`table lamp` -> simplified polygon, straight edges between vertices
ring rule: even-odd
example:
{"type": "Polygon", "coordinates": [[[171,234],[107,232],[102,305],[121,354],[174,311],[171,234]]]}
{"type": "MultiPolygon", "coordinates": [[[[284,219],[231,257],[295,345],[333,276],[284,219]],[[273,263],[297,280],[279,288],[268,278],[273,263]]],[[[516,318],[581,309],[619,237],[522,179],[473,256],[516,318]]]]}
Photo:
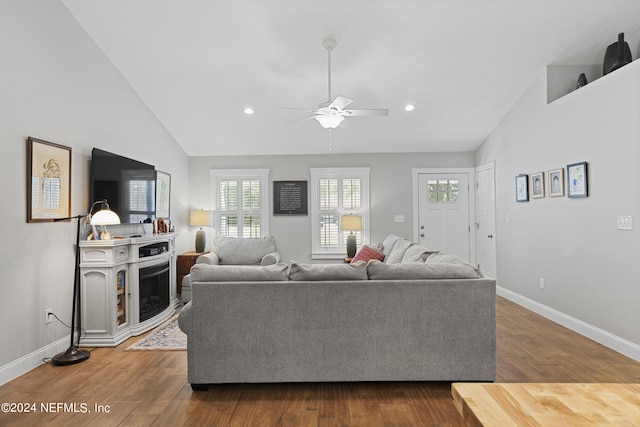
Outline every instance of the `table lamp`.
{"type": "Polygon", "coordinates": [[[353,231],[359,231],[362,227],[362,221],[361,216],[349,214],[350,215],[343,215],[341,218],[341,224],[342,230],[347,230],[351,232],[347,238],[347,258],[353,258],[356,253],[356,237],[353,231]]]}
{"type": "Polygon", "coordinates": [[[190,226],[199,226],[200,228],[196,233],[195,240],[195,244],[196,252],[200,253],[204,252],[206,244],[206,236],[205,232],[202,227],[210,225],[210,211],[206,210],[197,210],[193,211],[190,211],[190,220],[189,222],[190,226]]]}

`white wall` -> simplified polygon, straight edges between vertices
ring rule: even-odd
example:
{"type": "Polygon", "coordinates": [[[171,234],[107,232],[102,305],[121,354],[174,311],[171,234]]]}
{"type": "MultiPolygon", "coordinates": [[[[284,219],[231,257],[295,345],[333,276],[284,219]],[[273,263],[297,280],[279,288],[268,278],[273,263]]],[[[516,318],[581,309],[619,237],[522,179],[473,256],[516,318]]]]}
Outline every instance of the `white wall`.
{"type": "MultiPolygon", "coordinates": [[[[412,168],[474,167],[474,153],[408,153],[406,154],[336,154],[301,156],[284,156],[190,157],[189,162],[190,200],[194,209],[215,207],[211,198],[211,187],[210,170],[216,168],[269,168],[269,191],[273,188],[272,182],[282,180],[310,180],[310,168],[329,167],[370,167],[371,221],[371,233],[372,243],[381,242],[390,233],[412,239],[413,206],[412,201],[412,168]],[[394,215],[405,215],[405,223],[394,223],[394,215]]],[[[292,259],[304,262],[311,262],[311,216],[273,216],[272,194],[269,207],[270,234],[274,235],[284,263],[292,259]]],[[[207,236],[209,243],[213,232],[210,228],[207,236]]],[[[192,230],[190,239],[194,240],[195,230],[192,230]]]]}
{"type": "MultiPolygon", "coordinates": [[[[0,322],[4,325],[0,330],[0,383],[3,383],[47,357],[52,357],[61,340],[64,350],[68,345],[69,330],[56,321],[44,327],[44,309],[51,308],[63,320],[70,323],[75,247],[75,222],[30,224],[26,222],[26,137],[31,136],[72,147],[72,215],[86,213],[88,205],[88,186],[91,149],[97,147],[149,163],[172,175],[172,216],[179,230],[186,231],[188,205],[187,156],[59,1],[43,0],[1,0],[0,5],[0,133],[3,166],[0,170],[3,242],[0,248],[0,322]]],[[[178,251],[187,250],[188,232],[178,237],[178,251]]]]}
{"type": "Polygon", "coordinates": [[[546,105],[546,72],[542,69],[539,77],[526,92],[477,153],[477,165],[494,160],[496,164],[497,271],[498,283],[510,295],[566,320],[587,334],[636,358],[640,357],[640,262],[640,193],[638,189],[640,177],[640,63],[636,61],[550,104],[546,105]],[[568,164],[587,160],[589,169],[589,197],[584,199],[552,198],[537,199],[526,203],[515,203],[515,176],[520,173],[534,173],[564,167],[568,164]],[[633,231],[616,230],[616,215],[632,215],[635,222],[633,231]],[[545,279],[545,290],[540,290],[539,278],[545,279]]]}

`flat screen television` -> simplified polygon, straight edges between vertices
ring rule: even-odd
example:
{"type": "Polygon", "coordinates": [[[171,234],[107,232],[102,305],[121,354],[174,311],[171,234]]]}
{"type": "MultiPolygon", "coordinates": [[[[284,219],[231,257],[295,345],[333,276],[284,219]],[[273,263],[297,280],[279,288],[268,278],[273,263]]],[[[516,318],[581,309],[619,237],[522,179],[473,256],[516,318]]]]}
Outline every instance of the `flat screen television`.
{"type": "Polygon", "coordinates": [[[119,215],[122,223],[139,223],[154,219],[156,208],[156,171],[154,166],[122,156],[99,149],[93,147],[90,171],[90,205],[96,201],[106,199],[111,209],[119,215]]]}

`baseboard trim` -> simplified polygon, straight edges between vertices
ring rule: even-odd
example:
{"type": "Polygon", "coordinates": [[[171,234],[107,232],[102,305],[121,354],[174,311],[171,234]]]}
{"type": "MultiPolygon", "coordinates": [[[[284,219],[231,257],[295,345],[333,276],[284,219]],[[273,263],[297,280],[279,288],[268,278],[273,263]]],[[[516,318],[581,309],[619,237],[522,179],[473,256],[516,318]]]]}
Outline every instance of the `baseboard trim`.
{"type": "Polygon", "coordinates": [[[0,386],[10,381],[43,364],[43,360],[51,357],[66,350],[69,346],[69,337],[65,337],[60,339],[18,359],[13,361],[6,365],[0,367],[0,386]]]}
{"type": "Polygon", "coordinates": [[[618,352],[639,362],[640,362],[640,345],[632,342],[561,312],[557,310],[535,301],[509,290],[498,286],[497,289],[497,294],[527,309],[586,337],[618,352]]]}

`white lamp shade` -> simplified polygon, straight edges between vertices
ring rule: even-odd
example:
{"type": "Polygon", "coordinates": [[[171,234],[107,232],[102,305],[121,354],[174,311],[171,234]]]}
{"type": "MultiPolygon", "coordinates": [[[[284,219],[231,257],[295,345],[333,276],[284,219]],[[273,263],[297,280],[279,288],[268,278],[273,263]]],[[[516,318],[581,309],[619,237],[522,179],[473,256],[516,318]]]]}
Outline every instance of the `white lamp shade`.
{"type": "Polygon", "coordinates": [[[361,216],[357,215],[343,215],[341,218],[342,230],[350,230],[354,231],[361,230],[362,224],[361,216]]]}
{"type": "Polygon", "coordinates": [[[343,121],[344,117],[340,115],[318,115],[314,117],[320,124],[323,128],[332,129],[338,127],[342,121],[343,121]]]}
{"type": "Polygon", "coordinates": [[[108,209],[102,209],[91,216],[90,221],[91,225],[107,225],[120,224],[121,222],[119,216],[114,212],[108,209]]]}
{"type": "Polygon", "coordinates": [[[190,226],[209,226],[211,222],[210,211],[206,210],[197,210],[195,211],[190,211],[190,220],[189,222],[190,226]]]}

